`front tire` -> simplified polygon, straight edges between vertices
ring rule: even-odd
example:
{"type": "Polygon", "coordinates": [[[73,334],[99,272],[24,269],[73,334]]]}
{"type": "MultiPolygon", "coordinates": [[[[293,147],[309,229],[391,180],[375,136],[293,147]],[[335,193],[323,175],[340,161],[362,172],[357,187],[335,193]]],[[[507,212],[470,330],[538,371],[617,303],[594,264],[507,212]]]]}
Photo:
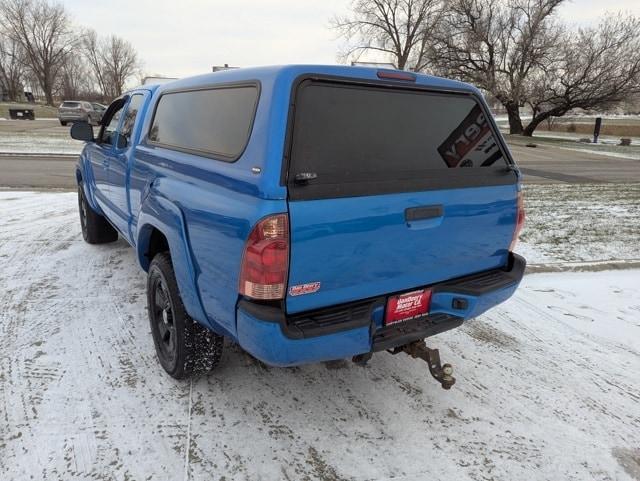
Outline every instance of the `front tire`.
{"type": "Polygon", "coordinates": [[[166,372],[175,379],[185,379],[194,374],[206,373],[215,367],[220,361],[224,338],[202,326],[188,315],[180,297],[171,259],[168,253],[160,253],[154,257],[149,267],[147,285],[148,314],[156,352],[160,363],[166,372]]]}
{"type": "Polygon", "coordinates": [[[105,218],[94,211],[88,203],[84,193],[83,185],[78,184],[78,202],[81,228],[83,237],[86,242],[90,244],[102,244],[116,241],[118,238],[118,233],[105,218]]]}

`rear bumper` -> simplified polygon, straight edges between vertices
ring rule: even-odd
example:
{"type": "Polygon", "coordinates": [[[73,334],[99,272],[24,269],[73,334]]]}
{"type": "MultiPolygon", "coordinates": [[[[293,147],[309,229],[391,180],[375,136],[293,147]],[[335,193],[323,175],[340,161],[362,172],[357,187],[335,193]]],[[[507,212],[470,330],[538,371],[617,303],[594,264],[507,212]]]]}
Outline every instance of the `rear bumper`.
{"type": "Polygon", "coordinates": [[[430,286],[433,292],[430,314],[423,318],[394,326],[384,327],[383,322],[386,296],[356,302],[293,316],[286,316],[279,308],[257,304],[244,300],[239,301],[237,309],[237,334],[240,345],[254,356],[268,364],[278,366],[288,366],[350,357],[359,354],[388,349],[431,336],[459,326],[466,320],[477,316],[506,300],[515,292],[524,274],[526,259],[511,253],[506,268],[488,271],[430,286]]]}
{"type": "Polygon", "coordinates": [[[73,121],[84,120],[88,118],[88,115],[84,113],[59,113],[58,115],[58,119],[62,121],[73,121]]]}

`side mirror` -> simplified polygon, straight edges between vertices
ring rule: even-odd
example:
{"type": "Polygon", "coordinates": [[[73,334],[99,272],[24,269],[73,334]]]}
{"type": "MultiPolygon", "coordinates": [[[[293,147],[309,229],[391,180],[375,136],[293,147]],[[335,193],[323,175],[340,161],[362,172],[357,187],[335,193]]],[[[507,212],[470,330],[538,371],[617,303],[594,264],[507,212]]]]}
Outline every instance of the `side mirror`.
{"type": "Polygon", "coordinates": [[[87,142],[91,142],[95,140],[94,137],[93,127],[89,123],[85,122],[74,122],[71,127],[70,134],[73,139],[79,140],[87,142]]]}

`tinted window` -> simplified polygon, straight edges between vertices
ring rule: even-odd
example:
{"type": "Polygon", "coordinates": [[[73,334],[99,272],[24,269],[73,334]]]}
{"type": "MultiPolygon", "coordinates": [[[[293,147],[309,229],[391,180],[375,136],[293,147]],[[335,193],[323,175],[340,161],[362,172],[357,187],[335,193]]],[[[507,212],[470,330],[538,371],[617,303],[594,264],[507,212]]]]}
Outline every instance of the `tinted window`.
{"type": "Polygon", "coordinates": [[[68,108],[79,108],[80,104],[79,102],[74,102],[64,101],[61,107],[68,108]]]}
{"type": "Polygon", "coordinates": [[[109,122],[104,128],[101,136],[100,143],[109,144],[113,144],[115,140],[116,136],[114,135],[117,129],[122,111],[122,107],[114,112],[109,122]]]}
{"type": "Polygon", "coordinates": [[[131,136],[137,115],[139,110],[142,105],[143,95],[139,94],[132,95],[132,97],[128,106],[122,125],[121,129],[120,134],[126,141],[126,146],[130,145],[131,136]]]}
{"type": "Polygon", "coordinates": [[[208,154],[230,160],[237,158],[243,150],[248,140],[255,112],[259,89],[253,86],[242,86],[183,92],[167,93],[160,98],[149,134],[149,140],[171,148],[208,154]]]}
{"type": "Polygon", "coordinates": [[[387,181],[393,179],[436,176],[436,172],[464,168],[481,168],[507,165],[489,124],[476,100],[469,95],[432,93],[417,91],[308,82],[299,88],[296,99],[296,111],[291,156],[293,174],[307,172],[317,174],[317,183],[335,183],[338,179],[387,181]]]}

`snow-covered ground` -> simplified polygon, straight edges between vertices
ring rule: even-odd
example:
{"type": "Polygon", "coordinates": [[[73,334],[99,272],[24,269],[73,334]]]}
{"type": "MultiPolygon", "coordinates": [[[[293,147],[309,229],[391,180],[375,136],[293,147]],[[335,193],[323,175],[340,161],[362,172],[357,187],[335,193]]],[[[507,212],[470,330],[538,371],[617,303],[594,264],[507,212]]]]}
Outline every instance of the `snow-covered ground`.
{"type": "Polygon", "coordinates": [[[443,391],[428,375],[424,364],[403,355],[378,354],[365,369],[344,361],[286,369],[268,368],[229,344],[219,370],[194,382],[177,382],[166,376],[156,361],[145,309],[145,275],[137,268],[133,251],[122,241],[106,246],[87,246],[80,237],[74,193],[0,193],[0,479],[109,480],[244,480],[379,480],[639,480],[640,471],[640,270],[528,275],[514,298],[461,328],[432,338],[431,344],[440,348],[444,360],[454,364],[458,382],[451,391],[443,391]]]}
{"type": "Polygon", "coordinates": [[[524,198],[526,214],[525,226],[521,234],[518,250],[522,252],[530,263],[548,263],[611,261],[640,261],[640,184],[622,184],[605,183],[601,184],[524,184],[524,198]]]}
{"type": "Polygon", "coordinates": [[[38,118],[34,121],[24,121],[16,120],[0,121],[0,153],[58,154],[79,154],[84,144],[70,137],[70,125],[62,127],[57,119],[38,118]]]}
{"type": "Polygon", "coordinates": [[[0,153],[19,153],[42,154],[79,154],[84,144],[69,137],[68,131],[61,133],[57,132],[3,132],[0,136],[0,153]]]}

